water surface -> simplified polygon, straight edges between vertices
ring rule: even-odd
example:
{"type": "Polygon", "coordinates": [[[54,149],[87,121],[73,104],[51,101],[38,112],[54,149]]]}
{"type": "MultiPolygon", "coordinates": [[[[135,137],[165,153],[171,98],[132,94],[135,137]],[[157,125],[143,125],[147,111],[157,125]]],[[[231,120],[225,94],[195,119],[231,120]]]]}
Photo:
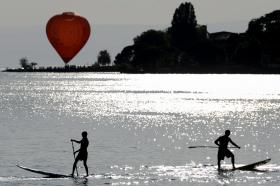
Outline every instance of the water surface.
{"type": "MultiPolygon", "coordinates": [[[[0,158],[0,184],[5,186],[18,185],[30,186],[39,185],[115,185],[158,185],[162,186],[205,185],[247,185],[279,185],[280,146],[279,141],[280,128],[279,121],[280,75],[197,75],[163,74],[153,75],[149,74],[79,73],[0,73],[0,141],[1,145],[0,158]],[[188,146],[199,145],[213,145],[213,141],[229,128],[232,132],[231,138],[243,148],[233,151],[236,156],[237,166],[269,158],[273,160],[268,164],[259,168],[260,172],[249,172],[239,171],[218,173],[216,165],[216,149],[189,149],[188,146]],[[82,130],[88,130],[90,143],[88,164],[91,175],[88,179],[48,179],[19,169],[14,164],[20,164],[32,168],[67,174],[71,172],[73,157],[70,138],[80,139],[82,130]]],[[[223,162],[223,168],[230,168],[230,160],[223,162]]],[[[83,166],[80,162],[79,173],[84,174],[83,166]]]]}

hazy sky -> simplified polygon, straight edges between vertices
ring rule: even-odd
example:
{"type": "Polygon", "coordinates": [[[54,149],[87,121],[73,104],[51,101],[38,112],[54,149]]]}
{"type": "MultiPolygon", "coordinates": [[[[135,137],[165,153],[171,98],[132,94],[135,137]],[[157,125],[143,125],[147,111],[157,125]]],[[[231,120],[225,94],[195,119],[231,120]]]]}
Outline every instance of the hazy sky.
{"type": "MultiPolygon", "coordinates": [[[[96,59],[97,52],[103,49],[108,49],[112,56],[121,51],[123,47],[132,43],[133,38],[149,28],[165,28],[170,25],[174,11],[181,3],[187,1],[177,0],[1,0],[0,13],[0,53],[1,59],[0,64],[0,68],[18,66],[18,59],[25,56],[37,62],[42,66],[63,64],[58,56],[50,45],[46,37],[45,30],[45,25],[52,16],[67,11],[71,11],[76,12],[87,18],[91,25],[92,29],[92,34],[87,44],[82,50],[77,57],[76,56],[70,64],[92,64],[96,59]]],[[[276,9],[280,9],[280,0],[190,0],[193,4],[195,8],[197,19],[199,24],[206,24],[210,32],[225,30],[239,32],[243,32],[247,29],[247,24],[251,19],[259,17],[276,9]]]]}
{"type": "MultiPolygon", "coordinates": [[[[187,1],[177,0],[1,0],[0,17],[1,26],[12,26],[35,25],[39,25],[43,24],[54,14],[69,10],[77,12],[89,19],[91,23],[98,24],[144,24],[148,25],[155,24],[170,24],[171,19],[175,9],[181,3],[187,1]]],[[[243,20],[249,20],[253,18],[258,17],[275,9],[280,8],[280,0],[190,0],[193,4],[195,8],[198,20],[200,23],[233,22],[243,20]]]]}

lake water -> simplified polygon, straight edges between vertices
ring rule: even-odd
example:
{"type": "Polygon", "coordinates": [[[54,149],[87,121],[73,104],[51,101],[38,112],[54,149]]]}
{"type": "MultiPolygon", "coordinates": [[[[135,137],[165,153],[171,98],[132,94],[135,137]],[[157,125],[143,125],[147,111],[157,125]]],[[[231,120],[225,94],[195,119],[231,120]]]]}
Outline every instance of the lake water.
{"type": "MultiPolygon", "coordinates": [[[[82,73],[0,73],[0,186],[7,186],[21,185],[26,186],[44,185],[53,186],[79,185],[98,186],[104,185],[175,186],[183,186],[187,185],[202,186],[225,185],[230,186],[267,185],[265,186],[279,185],[280,179],[280,142],[279,138],[280,130],[280,75],[200,75],[160,74],[156,75],[146,74],[82,73]],[[231,139],[242,147],[234,151],[237,166],[269,158],[273,158],[271,162],[258,168],[261,171],[250,171],[218,172],[216,165],[217,149],[206,148],[188,149],[194,145],[214,145],[213,141],[225,132],[226,128],[232,131],[231,139]],[[65,174],[71,173],[73,157],[70,139],[81,139],[81,134],[84,130],[88,131],[88,137],[90,141],[88,163],[91,176],[87,178],[73,179],[66,178],[60,179],[43,178],[39,175],[22,170],[14,166],[17,164],[36,169],[65,174]]],[[[230,168],[230,162],[228,158],[221,165],[226,168],[230,168]]],[[[79,174],[85,174],[83,166],[79,163],[79,174]]]]}

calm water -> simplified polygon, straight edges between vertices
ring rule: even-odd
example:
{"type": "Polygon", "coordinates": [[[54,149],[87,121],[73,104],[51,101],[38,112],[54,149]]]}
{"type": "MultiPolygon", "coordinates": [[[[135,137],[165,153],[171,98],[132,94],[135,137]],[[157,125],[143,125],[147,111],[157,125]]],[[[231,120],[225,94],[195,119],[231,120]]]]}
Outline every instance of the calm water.
{"type": "MultiPolygon", "coordinates": [[[[79,185],[98,186],[110,184],[115,185],[152,185],[167,186],[200,185],[204,186],[223,185],[235,186],[262,185],[279,185],[280,179],[280,142],[279,138],[280,130],[280,76],[276,75],[153,75],[74,73],[0,73],[0,185],[7,186],[19,185],[28,186],[43,185],[54,186],[79,185]],[[268,164],[259,168],[260,172],[249,172],[239,171],[219,173],[216,170],[216,149],[189,149],[188,146],[197,145],[213,145],[213,141],[223,133],[225,129],[230,129],[232,133],[231,138],[243,148],[234,151],[238,165],[259,161],[269,157],[273,160],[268,164]],[[48,179],[20,169],[14,165],[18,164],[37,169],[66,174],[70,174],[73,161],[72,147],[70,142],[71,138],[80,139],[82,130],[88,130],[90,143],[88,164],[91,175],[88,179],[48,179]]],[[[229,159],[223,163],[223,167],[230,167],[229,159]]],[[[83,166],[80,162],[79,172],[84,174],[83,166]]]]}

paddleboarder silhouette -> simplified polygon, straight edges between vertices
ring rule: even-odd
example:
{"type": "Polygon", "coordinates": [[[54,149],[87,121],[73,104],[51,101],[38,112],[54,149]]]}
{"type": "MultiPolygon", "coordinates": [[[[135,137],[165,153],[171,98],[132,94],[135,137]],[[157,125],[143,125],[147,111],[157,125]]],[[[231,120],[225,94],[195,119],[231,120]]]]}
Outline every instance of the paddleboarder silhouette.
{"type": "Polygon", "coordinates": [[[81,144],[80,147],[80,149],[76,151],[74,151],[74,155],[78,152],[79,152],[74,162],[71,176],[75,175],[74,174],[74,172],[76,168],[77,163],[80,159],[81,162],[82,160],[86,171],[86,176],[88,176],[88,172],[87,159],[88,155],[87,148],[89,144],[89,142],[87,136],[87,132],[85,131],[83,132],[82,133],[82,140],[78,141],[73,139],[71,139],[71,142],[75,142],[81,144]]]}
{"type": "Polygon", "coordinates": [[[225,157],[230,158],[231,158],[232,166],[234,170],[235,168],[235,160],[234,155],[228,148],[228,144],[229,142],[236,147],[240,149],[240,148],[241,147],[236,144],[229,138],[230,134],[230,130],[226,130],[225,133],[225,135],[221,136],[217,139],[215,140],[215,144],[218,145],[218,170],[221,170],[221,160],[224,160],[225,157]]]}

